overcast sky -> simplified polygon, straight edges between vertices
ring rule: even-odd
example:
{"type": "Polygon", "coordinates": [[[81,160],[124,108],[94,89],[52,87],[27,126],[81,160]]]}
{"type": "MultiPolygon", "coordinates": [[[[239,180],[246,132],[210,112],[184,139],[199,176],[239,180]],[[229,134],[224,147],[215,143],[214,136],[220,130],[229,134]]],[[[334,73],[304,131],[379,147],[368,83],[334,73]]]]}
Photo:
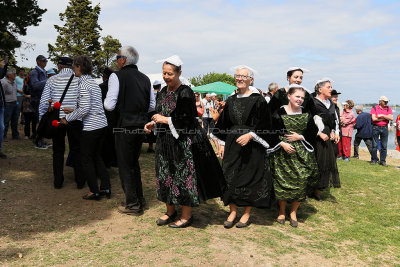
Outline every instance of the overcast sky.
{"type": "MultiPolygon", "coordinates": [[[[100,2],[101,10],[99,22],[102,28],[101,36],[111,35],[121,41],[122,45],[132,45],[139,51],[140,57],[138,66],[145,74],[161,72],[161,66],[154,61],[176,54],[180,56],[183,62],[183,76],[190,77],[210,72],[229,73],[232,66],[244,64],[256,69],[258,73],[255,77],[255,86],[265,90],[270,82],[277,82],[281,86],[287,85],[286,72],[289,67],[296,66],[307,68],[312,71],[304,75],[303,85],[311,91],[318,79],[327,76],[335,80],[333,87],[342,93],[340,100],[352,99],[356,103],[364,103],[377,102],[380,95],[386,95],[390,100],[390,104],[400,104],[400,94],[398,93],[400,69],[400,1],[388,0],[284,1],[193,0],[179,1],[154,0],[138,1],[119,0],[93,1],[94,5],[100,2]]],[[[25,41],[35,44],[34,51],[20,51],[30,58],[26,61],[19,61],[19,65],[34,66],[36,55],[41,54],[48,56],[47,43],[54,44],[57,34],[53,24],[61,24],[58,14],[65,11],[68,0],[38,0],[39,7],[48,9],[38,27],[30,27],[27,36],[21,37],[25,41]]]]}

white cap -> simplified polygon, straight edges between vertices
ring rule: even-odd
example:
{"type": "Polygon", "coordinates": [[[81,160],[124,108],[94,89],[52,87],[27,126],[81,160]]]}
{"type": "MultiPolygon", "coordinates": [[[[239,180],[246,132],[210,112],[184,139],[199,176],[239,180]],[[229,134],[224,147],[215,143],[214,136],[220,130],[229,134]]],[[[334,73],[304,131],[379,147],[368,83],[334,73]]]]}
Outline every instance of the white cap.
{"type": "Polygon", "coordinates": [[[157,60],[156,63],[162,63],[167,62],[173,65],[178,66],[178,67],[182,65],[183,63],[179,57],[180,56],[174,55],[165,59],[157,60]]]}
{"type": "Polygon", "coordinates": [[[210,96],[217,96],[217,94],[215,93],[211,93],[210,96]]]}
{"type": "Polygon", "coordinates": [[[161,82],[157,80],[156,80],[153,82],[153,86],[161,85],[161,82]]]}
{"type": "Polygon", "coordinates": [[[387,102],[389,102],[389,99],[385,96],[381,96],[379,99],[380,102],[381,100],[387,102]]]}
{"type": "Polygon", "coordinates": [[[342,102],[342,105],[349,105],[350,106],[348,102],[342,102]]]}
{"type": "Polygon", "coordinates": [[[330,83],[334,82],[331,78],[327,77],[325,77],[321,79],[316,82],[316,84],[323,82],[332,82],[330,83]]]}
{"type": "Polygon", "coordinates": [[[255,74],[258,74],[258,72],[254,69],[248,66],[244,65],[237,65],[239,66],[232,67],[229,69],[233,72],[236,72],[237,70],[245,68],[251,71],[255,74]]]}
{"type": "Polygon", "coordinates": [[[290,67],[287,71],[287,72],[296,70],[300,70],[304,73],[310,72],[308,69],[299,67],[290,67]]]}
{"type": "Polygon", "coordinates": [[[305,90],[307,89],[301,85],[297,84],[290,84],[288,88],[290,89],[291,88],[301,88],[305,90]]]}

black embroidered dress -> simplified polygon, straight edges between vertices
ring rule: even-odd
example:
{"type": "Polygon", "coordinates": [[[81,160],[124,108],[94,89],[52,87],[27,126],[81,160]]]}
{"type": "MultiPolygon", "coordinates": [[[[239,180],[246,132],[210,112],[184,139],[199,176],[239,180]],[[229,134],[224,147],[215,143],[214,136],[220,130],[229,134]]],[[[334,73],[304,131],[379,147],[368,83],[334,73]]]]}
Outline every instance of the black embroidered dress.
{"type": "Polygon", "coordinates": [[[269,122],[267,103],[263,97],[258,93],[254,93],[246,97],[240,97],[236,94],[228,98],[224,109],[215,127],[213,134],[219,139],[225,142],[225,150],[223,160],[223,168],[225,179],[227,184],[227,188],[223,196],[223,201],[225,205],[232,204],[239,206],[250,206],[262,208],[269,208],[273,198],[272,179],[267,158],[266,149],[269,146],[267,142],[268,137],[267,133],[269,122]],[[242,147],[236,141],[240,136],[251,131],[257,135],[246,145],[242,147]]]}
{"type": "Polygon", "coordinates": [[[218,160],[205,132],[200,126],[196,118],[197,114],[195,103],[195,97],[191,88],[185,85],[181,85],[176,91],[168,91],[166,86],[158,92],[156,100],[156,112],[164,116],[169,117],[169,124],[157,124],[156,128],[157,140],[156,144],[155,161],[157,193],[157,199],[170,205],[198,206],[200,202],[212,198],[221,197],[225,186],[222,170],[218,160]]]}

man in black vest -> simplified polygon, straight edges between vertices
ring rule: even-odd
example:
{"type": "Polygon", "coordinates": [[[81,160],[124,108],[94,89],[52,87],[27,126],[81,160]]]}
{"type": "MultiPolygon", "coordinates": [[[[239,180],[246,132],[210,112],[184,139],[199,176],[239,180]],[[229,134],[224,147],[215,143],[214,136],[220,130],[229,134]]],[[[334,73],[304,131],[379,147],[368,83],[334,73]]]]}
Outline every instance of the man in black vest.
{"type": "Polygon", "coordinates": [[[126,199],[125,206],[118,209],[122,213],[132,215],[142,215],[145,204],[145,200],[143,196],[139,159],[142,143],[145,137],[143,129],[148,120],[148,112],[154,110],[155,102],[150,80],[147,76],[139,71],[136,64],[139,58],[138,52],[131,46],[124,46],[119,51],[117,57],[118,71],[110,75],[108,83],[109,87],[104,104],[105,109],[109,111],[116,109],[118,113],[118,118],[114,127],[113,131],[115,135],[115,144],[121,184],[124,191],[126,199]]]}

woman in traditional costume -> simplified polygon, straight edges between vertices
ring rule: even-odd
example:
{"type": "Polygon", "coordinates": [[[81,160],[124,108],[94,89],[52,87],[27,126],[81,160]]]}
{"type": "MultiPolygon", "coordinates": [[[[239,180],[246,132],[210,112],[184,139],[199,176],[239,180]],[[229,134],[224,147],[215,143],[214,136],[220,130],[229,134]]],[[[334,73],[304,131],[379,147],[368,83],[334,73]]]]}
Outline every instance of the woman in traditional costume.
{"type": "MultiPolygon", "coordinates": [[[[271,98],[270,102],[268,104],[271,114],[280,109],[281,106],[288,105],[288,98],[287,94],[289,87],[284,87],[277,90],[271,98]]],[[[287,78],[289,85],[294,84],[301,85],[303,80],[303,74],[310,71],[306,69],[299,67],[290,67],[287,72],[287,78]]],[[[304,112],[310,112],[314,117],[315,113],[315,109],[311,94],[306,90],[304,101],[302,105],[304,112]]]]}
{"type": "Polygon", "coordinates": [[[236,71],[235,78],[238,91],[227,99],[224,109],[219,118],[213,133],[220,143],[219,155],[223,160],[223,166],[224,176],[227,184],[227,188],[223,196],[223,203],[230,206],[230,213],[224,224],[225,229],[233,227],[237,214],[237,207],[245,207],[244,213],[236,225],[237,228],[247,227],[250,223],[250,214],[252,207],[263,208],[269,208],[273,197],[272,183],[272,179],[269,168],[269,164],[266,158],[266,150],[269,146],[267,141],[268,137],[269,117],[267,103],[262,95],[252,92],[249,87],[254,79],[254,71],[245,65],[235,67],[236,71]]]}
{"type": "Polygon", "coordinates": [[[157,220],[157,225],[168,225],[173,228],[183,228],[191,225],[193,221],[192,207],[199,206],[200,202],[212,198],[221,197],[225,186],[222,170],[205,132],[200,126],[196,117],[198,116],[195,102],[196,102],[194,93],[190,87],[182,84],[179,78],[182,72],[181,68],[182,62],[177,55],[158,61],[163,63],[163,78],[167,85],[158,92],[156,100],[156,114],[152,118],[152,122],[145,125],[145,131],[149,132],[155,128],[157,137],[155,156],[155,162],[157,193],[157,198],[166,204],[166,213],[157,220]],[[182,213],[180,219],[174,222],[177,216],[176,205],[182,205],[182,213]]]}
{"type": "MultiPolygon", "coordinates": [[[[315,89],[316,96],[313,98],[316,110],[316,114],[321,117],[324,126],[322,131],[318,135],[316,142],[316,154],[320,175],[319,183],[317,188],[321,190],[330,186],[331,185],[336,188],[340,188],[340,182],[336,159],[333,144],[330,140],[334,140],[339,135],[339,127],[334,103],[330,99],[332,90],[331,79],[329,78],[324,78],[316,82],[315,89]]],[[[315,191],[315,197],[320,200],[318,191],[315,191]]]]}
{"type": "Polygon", "coordinates": [[[293,228],[298,226],[297,215],[296,213],[300,203],[306,199],[307,189],[314,188],[319,179],[319,174],[313,146],[318,133],[318,129],[311,114],[304,111],[301,105],[303,104],[306,91],[301,85],[294,84],[290,85],[287,93],[289,101],[288,105],[283,106],[272,115],[272,127],[280,135],[274,135],[270,145],[275,146],[269,152],[271,171],[273,175],[273,183],[275,195],[279,205],[279,214],[277,219],[277,223],[284,224],[286,216],[285,212],[286,204],[291,203],[290,219],[290,224],[293,228]]]}

